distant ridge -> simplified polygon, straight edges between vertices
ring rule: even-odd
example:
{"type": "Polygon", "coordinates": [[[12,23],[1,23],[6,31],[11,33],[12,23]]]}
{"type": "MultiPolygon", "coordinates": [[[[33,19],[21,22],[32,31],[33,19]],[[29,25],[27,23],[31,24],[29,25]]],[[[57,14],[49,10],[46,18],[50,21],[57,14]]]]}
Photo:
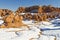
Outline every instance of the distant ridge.
{"type": "Polygon", "coordinates": [[[43,13],[55,12],[59,12],[60,14],[60,8],[51,6],[52,5],[44,6],[46,5],[40,6],[36,5],[36,6],[24,7],[20,7],[15,11],[20,13],[25,12],[26,13],[27,12],[31,12],[33,10],[37,10],[39,14],[39,10],[41,14],[42,13],[45,12],[43,13]],[[21,10],[22,10],[22,11],[21,12],[21,10]]]}

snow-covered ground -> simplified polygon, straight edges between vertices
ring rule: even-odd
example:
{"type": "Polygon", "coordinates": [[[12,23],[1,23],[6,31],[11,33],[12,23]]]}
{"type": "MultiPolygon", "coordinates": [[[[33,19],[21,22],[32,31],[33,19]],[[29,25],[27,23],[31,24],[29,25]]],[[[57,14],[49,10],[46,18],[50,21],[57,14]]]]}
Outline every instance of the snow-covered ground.
{"type": "MultiPolygon", "coordinates": [[[[48,22],[43,21],[36,23],[32,20],[28,21],[29,20],[23,21],[23,22],[29,26],[31,27],[29,28],[1,28],[0,31],[0,40],[56,40],[54,39],[59,40],[60,40],[60,26],[58,26],[60,23],[60,19],[53,19],[55,20],[50,20],[52,21],[48,22]]],[[[2,22],[4,21],[0,21],[0,24],[4,23],[2,22]]]]}

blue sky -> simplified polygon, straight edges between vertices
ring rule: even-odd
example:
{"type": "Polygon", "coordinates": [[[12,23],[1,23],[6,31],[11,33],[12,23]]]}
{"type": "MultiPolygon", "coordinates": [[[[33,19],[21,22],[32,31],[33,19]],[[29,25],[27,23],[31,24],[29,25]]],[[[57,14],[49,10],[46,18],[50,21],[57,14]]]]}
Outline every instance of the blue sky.
{"type": "Polygon", "coordinates": [[[23,6],[27,6],[40,5],[51,5],[56,7],[60,7],[60,0],[0,0],[0,8],[3,9],[1,8],[5,9],[3,8],[8,9],[15,11],[18,7],[23,6]]]}

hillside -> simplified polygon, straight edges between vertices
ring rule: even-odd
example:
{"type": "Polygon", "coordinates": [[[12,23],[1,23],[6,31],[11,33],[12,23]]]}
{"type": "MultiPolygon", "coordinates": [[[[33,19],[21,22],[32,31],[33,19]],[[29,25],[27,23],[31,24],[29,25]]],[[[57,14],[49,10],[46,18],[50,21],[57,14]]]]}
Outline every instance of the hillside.
{"type": "Polygon", "coordinates": [[[19,7],[14,13],[12,10],[6,9],[0,9],[0,40],[60,40],[60,8],[54,7],[50,5],[48,6],[37,6],[23,7],[19,7]]]}

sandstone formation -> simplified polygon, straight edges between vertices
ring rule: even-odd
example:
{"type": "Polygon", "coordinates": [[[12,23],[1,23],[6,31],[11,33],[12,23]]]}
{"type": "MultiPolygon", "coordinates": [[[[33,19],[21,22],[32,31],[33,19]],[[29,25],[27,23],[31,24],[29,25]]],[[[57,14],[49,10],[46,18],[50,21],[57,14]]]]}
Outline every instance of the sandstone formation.
{"type": "Polygon", "coordinates": [[[5,9],[0,9],[2,10],[4,10],[0,12],[0,16],[4,18],[1,20],[4,20],[4,22],[0,27],[1,28],[18,28],[24,26],[28,26],[26,24],[22,23],[22,19],[23,19],[21,15],[20,17],[18,13],[17,12],[14,16],[14,13],[8,10],[5,11],[5,9]]]}
{"type": "Polygon", "coordinates": [[[16,13],[23,13],[25,10],[25,8],[23,7],[19,7],[16,11],[16,13]]]}
{"type": "Polygon", "coordinates": [[[13,11],[6,9],[0,9],[0,16],[3,16],[1,17],[9,15],[12,13],[13,13],[13,11]]]}
{"type": "Polygon", "coordinates": [[[22,20],[27,20],[25,19],[37,21],[39,22],[42,21],[50,21],[46,19],[50,19],[48,18],[52,19],[56,17],[60,18],[60,8],[54,7],[50,5],[48,6],[43,5],[45,6],[37,6],[25,7],[20,7],[14,12],[10,10],[6,9],[0,9],[0,15],[2,18],[3,19],[0,18],[0,20],[4,20],[4,23],[1,25],[0,26],[2,28],[11,28],[11,27],[15,28],[18,27],[16,28],[23,26],[27,26],[28,27],[26,24],[22,23],[22,20]],[[26,13],[22,15],[21,14],[21,13],[26,13]],[[33,14],[34,15],[31,14],[32,12],[33,14]]]}
{"type": "MultiPolygon", "coordinates": [[[[60,18],[59,14],[60,16],[60,8],[54,7],[50,5],[46,6],[45,5],[43,6],[37,6],[25,7],[24,11],[22,11],[26,14],[22,15],[23,17],[24,18],[32,20],[33,19],[39,21],[37,20],[41,21],[42,20],[43,21],[49,18],[54,19],[52,18],[59,17],[60,18]],[[30,13],[34,13],[35,14],[36,12],[37,15],[33,15],[30,13]],[[32,17],[34,16],[35,18],[32,17]],[[28,14],[29,14],[29,15],[28,16],[28,14]],[[39,17],[39,15],[40,15],[40,16],[39,17]]],[[[22,13],[22,12],[18,12],[19,11],[21,11],[19,9],[23,10],[21,8],[20,6],[18,9],[18,11],[17,9],[18,14],[22,13]]]]}

